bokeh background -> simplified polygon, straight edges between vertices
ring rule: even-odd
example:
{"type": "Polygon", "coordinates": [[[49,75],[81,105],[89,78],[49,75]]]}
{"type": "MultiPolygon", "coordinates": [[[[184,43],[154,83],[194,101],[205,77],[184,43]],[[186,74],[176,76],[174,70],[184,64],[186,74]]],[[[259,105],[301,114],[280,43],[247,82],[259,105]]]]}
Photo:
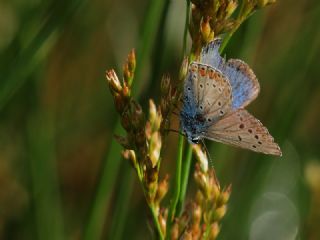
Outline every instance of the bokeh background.
{"type": "MultiPolygon", "coordinates": [[[[104,79],[105,69],[114,68],[120,72],[127,54],[131,48],[136,48],[139,63],[134,95],[146,109],[149,97],[159,100],[161,74],[168,73],[173,79],[177,79],[182,57],[182,47],[185,12],[185,1],[153,0],[116,1],[108,0],[70,0],[66,1],[46,0],[0,0],[0,239],[151,239],[148,222],[150,218],[140,186],[129,164],[120,158],[121,147],[113,141],[113,133],[121,133],[112,99],[104,79]]],[[[232,182],[233,189],[227,214],[222,223],[220,239],[320,239],[320,78],[320,30],[320,4],[318,0],[299,1],[283,0],[254,14],[235,34],[226,50],[226,56],[246,60],[254,70],[261,84],[261,94],[248,109],[265,124],[282,148],[283,155],[280,159],[213,143],[208,144],[221,184],[225,186],[232,182]]],[[[174,176],[177,136],[171,133],[164,151],[162,172],[174,176]]],[[[192,196],[193,183],[191,179],[188,195],[192,196]]],[[[173,126],[177,126],[177,119],[173,117],[173,126]]]]}

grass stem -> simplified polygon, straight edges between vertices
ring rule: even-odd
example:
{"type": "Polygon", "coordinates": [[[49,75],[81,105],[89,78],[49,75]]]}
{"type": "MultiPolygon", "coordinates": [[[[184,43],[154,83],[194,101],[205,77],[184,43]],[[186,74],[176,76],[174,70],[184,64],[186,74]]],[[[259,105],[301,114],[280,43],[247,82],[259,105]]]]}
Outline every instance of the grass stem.
{"type": "Polygon", "coordinates": [[[191,165],[192,161],[192,148],[190,144],[188,146],[186,157],[184,163],[183,161],[182,169],[181,184],[181,188],[178,202],[177,207],[177,215],[181,215],[184,203],[184,201],[186,194],[188,183],[190,172],[191,165]]]}
{"type": "Polygon", "coordinates": [[[151,205],[149,205],[150,210],[152,215],[153,221],[155,225],[157,232],[158,235],[160,240],[163,240],[164,238],[160,225],[157,213],[155,208],[151,205]]]}
{"type": "Polygon", "coordinates": [[[176,173],[175,177],[174,190],[172,201],[170,205],[168,216],[168,222],[167,220],[168,226],[168,230],[167,232],[169,236],[172,220],[173,222],[176,212],[176,208],[179,200],[181,185],[181,171],[183,154],[184,142],[184,137],[180,135],[179,138],[178,148],[177,161],[176,173]]]}

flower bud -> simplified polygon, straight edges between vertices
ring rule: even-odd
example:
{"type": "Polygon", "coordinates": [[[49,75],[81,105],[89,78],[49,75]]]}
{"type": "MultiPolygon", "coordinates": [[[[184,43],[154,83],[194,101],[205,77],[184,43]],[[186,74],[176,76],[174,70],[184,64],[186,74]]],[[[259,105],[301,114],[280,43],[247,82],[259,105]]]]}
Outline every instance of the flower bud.
{"type": "Polygon", "coordinates": [[[158,184],[158,187],[156,196],[155,201],[159,203],[160,203],[165,196],[168,191],[168,187],[169,185],[168,181],[169,179],[169,175],[167,174],[163,180],[158,184]]]}
{"type": "Polygon", "coordinates": [[[131,126],[131,122],[129,113],[127,112],[129,111],[126,111],[122,114],[121,119],[121,124],[125,130],[130,130],[131,126]]]}
{"type": "Polygon", "coordinates": [[[161,80],[161,91],[163,95],[167,95],[170,89],[170,77],[168,75],[164,75],[161,80]]]}
{"type": "Polygon", "coordinates": [[[134,167],[135,165],[136,167],[137,162],[135,152],[134,150],[124,150],[122,153],[123,157],[126,159],[130,160],[130,161],[134,167]]]}
{"type": "Polygon", "coordinates": [[[154,167],[156,166],[158,162],[160,157],[161,147],[161,136],[159,132],[157,131],[158,132],[154,132],[151,136],[149,148],[149,156],[152,163],[152,167],[154,167]]]}
{"type": "Polygon", "coordinates": [[[129,54],[128,57],[128,70],[132,73],[134,72],[136,67],[136,62],[135,51],[136,50],[132,49],[129,54]]]}
{"type": "Polygon", "coordinates": [[[196,204],[201,205],[204,198],[202,193],[200,192],[202,191],[197,191],[195,199],[196,204]]]}
{"type": "Polygon", "coordinates": [[[113,98],[114,96],[114,101],[116,109],[119,113],[122,113],[124,111],[125,105],[125,101],[123,97],[119,94],[115,92],[114,91],[113,98]]]}
{"type": "Polygon", "coordinates": [[[192,145],[193,150],[196,155],[197,160],[199,161],[200,167],[203,172],[207,172],[208,170],[208,159],[206,153],[204,153],[199,145],[195,144],[192,145]]]}
{"type": "Polygon", "coordinates": [[[226,190],[224,190],[219,196],[219,200],[218,198],[217,205],[219,206],[224,205],[228,202],[231,192],[231,185],[229,185],[226,190]]]}
{"type": "Polygon", "coordinates": [[[128,64],[126,62],[123,66],[123,74],[124,82],[127,82],[127,84],[129,80],[132,76],[132,74],[129,70],[128,64]]]}
{"type": "Polygon", "coordinates": [[[114,70],[112,69],[108,71],[106,71],[106,78],[111,89],[116,92],[121,92],[122,88],[121,84],[114,70]]]}
{"type": "Polygon", "coordinates": [[[132,100],[131,109],[132,113],[131,118],[131,122],[134,128],[138,129],[142,127],[144,118],[144,113],[143,115],[142,107],[137,102],[133,101],[132,100]]]}
{"type": "Polygon", "coordinates": [[[128,99],[130,97],[130,93],[131,93],[130,89],[127,84],[128,83],[124,82],[123,87],[122,93],[125,98],[128,99]]]}
{"type": "Polygon", "coordinates": [[[274,3],[277,1],[275,0],[259,0],[257,1],[257,5],[260,9],[261,8],[274,3]]]}
{"type": "Polygon", "coordinates": [[[238,5],[237,1],[233,0],[230,0],[228,3],[227,7],[226,8],[226,18],[229,18],[233,13],[237,7],[238,5]]]}
{"type": "Polygon", "coordinates": [[[217,222],[213,222],[215,223],[211,224],[210,229],[209,235],[209,239],[216,239],[220,231],[220,228],[217,222]]]}
{"type": "Polygon", "coordinates": [[[174,221],[174,222],[171,229],[171,234],[170,239],[174,240],[178,240],[179,236],[179,225],[177,221],[174,221]]]}
{"type": "Polygon", "coordinates": [[[156,118],[157,112],[156,106],[155,105],[152,99],[150,99],[149,102],[149,120],[151,124],[153,124],[156,118]]]}
{"type": "Polygon", "coordinates": [[[184,57],[181,67],[180,66],[179,79],[180,81],[184,81],[185,77],[186,78],[188,71],[188,57],[184,57]]]}
{"type": "Polygon", "coordinates": [[[200,30],[203,40],[207,43],[213,40],[214,38],[214,33],[211,28],[210,23],[210,17],[204,17],[206,18],[202,18],[200,24],[200,30]]]}
{"type": "Polygon", "coordinates": [[[206,197],[208,194],[207,188],[208,182],[206,177],[203,172],[201,172],[198,165],[196,165],[196,169],[197,168],[194,174],[194,178],[196,182],[199,186],[199,188],[206,197]]]}
{"type": "Polygon", "coordinates": [[[195,204],[194,204],[192,212],[192,217],[193,223],[200,224],[202,215],[202,210],[200,206],[201,205],[195,204]]]}
{"type": "Polygon", "coordinates": [[[166,218],[161,214],[159,214],[158,221],[159,219],[159,223],[161,230],[161,231],[163,234],[164,236],[166,233],[166,218]]]}
{"type": "Polygon", "coordinates": [[[118,135],[114,135],[114,137],[118,143],[120,143],[124,148],[129,149],[131,148],[130,143],[127,137],[120,136],[118,135]]]}
{"type": "Polygon", "coordinates": [[[227,209],[227,207],[228,206],[224,205],[215,210],[214,219],[216,221],[218,221],[222,219],[226,213],[227,209]]]}

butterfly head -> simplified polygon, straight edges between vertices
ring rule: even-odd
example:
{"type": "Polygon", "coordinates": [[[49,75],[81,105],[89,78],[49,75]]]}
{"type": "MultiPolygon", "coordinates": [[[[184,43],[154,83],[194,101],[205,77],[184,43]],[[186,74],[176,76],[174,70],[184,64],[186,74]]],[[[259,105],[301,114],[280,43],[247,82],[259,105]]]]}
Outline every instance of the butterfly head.
{"type": "Polygon", "coordinates": [[[191,132],[185,129],[183,129],[183,131],[187,139],[190,144],[198,144],[200,142],[201,138],[199,135],[195,134],[195,132],[191,132]]]}
{"type": "Polygon", "coordinates": [[[198,144],[200,142],[200,138],[201,137],[198,136],[194,137],[188,138],[188,141],[193,144],[198,144]]]}
{"type": "Polygon", "coordinates": [[[201,126],[195,119],[186,117],[188,118],[182,118],[181,122],[182,130],[187,139],[190,144],[198,144],[201,139],[201,126]]]}

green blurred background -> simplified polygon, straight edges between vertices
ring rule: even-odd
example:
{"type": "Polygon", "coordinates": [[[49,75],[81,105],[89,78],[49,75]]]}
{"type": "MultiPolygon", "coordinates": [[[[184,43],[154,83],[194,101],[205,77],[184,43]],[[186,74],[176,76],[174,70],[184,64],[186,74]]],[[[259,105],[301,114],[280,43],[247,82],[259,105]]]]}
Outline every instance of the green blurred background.
{"type": "MultiPolygon", "coordinates": [[[[105,69],[114,68],[120,73],[127,54],[131,48],[136,48],[139,63],[134,94],[146,109],[149,97],[159,100],[161,74],[169,73],[173,80],[177,78],[182,56],[182,47],[185,12],[185,0],[135,0],[131,1],[71,0],[66,1],[46,0],[0,0],[0,239],[151,239],[148,222],[150,218],[140,186],[129,164],[120,158],[120,146],[113,142],[113,133],[121,133],[112,99],[104,79],[105,69]]],[[[320,239],[320,117],[320,30],[320,3],[316,0],[302,1],[283,0],[254,14],[235,34],[226,50],[227,58],[240,58],[248,62],[258,76],[261,87],[260,96],[248,109],[266,125],[281,147],[284,155],[280,158],[271,157],[236,149],[216,143],[208,144],[222,186],[232,183],[233,189],[227,214],[222,222],[221,239],[320,239]]],[[[172,180],[174,176],[177,136],[171,134],[165,147],[161,173],[169,172],[172,180]]],[[[193,181],[187,196],[193,196],[193,181]]],[[[173,117],[173,126],[177,126],[177,119],[173,117]]],[[[169,202],[170,193],[165,201],[169,202]]]]}

